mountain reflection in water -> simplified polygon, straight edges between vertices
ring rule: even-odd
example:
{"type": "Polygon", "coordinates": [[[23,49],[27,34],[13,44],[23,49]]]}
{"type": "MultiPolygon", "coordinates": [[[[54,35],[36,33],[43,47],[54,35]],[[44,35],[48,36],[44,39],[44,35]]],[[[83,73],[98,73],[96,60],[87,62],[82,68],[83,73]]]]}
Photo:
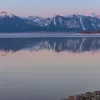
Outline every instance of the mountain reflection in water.
{"type": "Polygon", "coordinates": [[[6,38],[1,38],[0,41],[0,50],[8,51],[12,51],[14,52],[24,49],[29,49],[31,52],[31,50],[36,51],[46,49],[50,50],[49,49],[56,51],[55,52],[67,51],[76,52],[92,51],[100,49],[100,37],[74,37],[76,38],[72,37],[68,37],[66,38],[8,38],[4,39],[6,38]]]}
{"type": "Polygon", "coordinates": [[[87,92],[88,91],[95,91],[99,89],[100,89],[100,51],[99,53],[100,45],[100,37],[79,37],[75,38],[69,37],[67,38],[8,38],[4,38],[0,39],[0,92],[0,100],[60,100],[67,97],[67,96],[74,95],[87,92]]]}

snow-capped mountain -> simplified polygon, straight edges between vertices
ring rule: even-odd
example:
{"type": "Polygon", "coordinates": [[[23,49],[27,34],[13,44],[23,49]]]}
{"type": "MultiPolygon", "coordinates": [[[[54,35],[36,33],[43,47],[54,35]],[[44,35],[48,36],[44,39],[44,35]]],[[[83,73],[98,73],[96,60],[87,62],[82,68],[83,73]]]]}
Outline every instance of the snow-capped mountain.
{"type": "Polygon", "coordinates": [[[29,20],[34,22],[41,26],[46,27],[44,26],[49,26],[50,22],[50,18],[46,18],[38,17],[29,16],[28,19],[29,20]]]}
{"type": "Polygon", "coordinates": [[[34,16],[31,16],[27,17],[21,17],[21,19],[24,19],[27,24],[35,24],[42,27],[49,26],[50,22],[50,18],[45,18],[34,16]]]}
{"type": "Polygon", "coordinates": [[[2,11],[1,13],[0,11],[0,16],[1,18],[8,17],[13,17],[15,15],[11,14],[10,14],[6,12],[2,11]]]}
{"type": "Polygon", "coordinates": [[[82,32],[80,31],[91,30],[95,30],[93,31],[98,30],[100,30],[100,18],[96,17],[89,16],[79,15],[74,15],[68,16],[66,17],[57,15],[57,16],[54,17],[51,22],[51,26],[52,26],[59,30],[68,31],[78,31],[82,32]]]}
{"type": "Polygon", "coordinates": [[[60,32],[58,31],[63,32],[81,32],[89,30],[90,31],[100,31],[100,17],[95,15],[94,17],[94,15],[90,16],[81,15],[77,14],[72,15],[64,16],[57,15],[52,18],[45,18],[34,16],[25,17],[21,17],[11,14],[8,13],[3,11],[4,12],[0,12],[0,32],[25,32],[42,31],[49,31],[56,32],[54,31],[60,32]]]}

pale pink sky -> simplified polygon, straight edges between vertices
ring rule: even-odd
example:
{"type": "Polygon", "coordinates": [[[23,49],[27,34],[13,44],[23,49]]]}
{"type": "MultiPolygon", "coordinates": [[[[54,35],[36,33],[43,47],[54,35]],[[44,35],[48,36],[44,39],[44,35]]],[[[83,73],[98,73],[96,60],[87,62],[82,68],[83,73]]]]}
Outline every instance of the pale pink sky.
{"type": "Polygon", "coordinates": [[[100,11],[100,0],[10,0],[10,3],[9,0],[0,0],[0,8],[10,13],[16,14],[22,16],[27,16],[31,15],[42,16],[50,17],[58,14],[62,15],[66,15],[65,16],[69,14],[77,13],[82,14],[91,14],[92,12],[97,13],[98,16],[100,14],[99,9],[100,11]]]}

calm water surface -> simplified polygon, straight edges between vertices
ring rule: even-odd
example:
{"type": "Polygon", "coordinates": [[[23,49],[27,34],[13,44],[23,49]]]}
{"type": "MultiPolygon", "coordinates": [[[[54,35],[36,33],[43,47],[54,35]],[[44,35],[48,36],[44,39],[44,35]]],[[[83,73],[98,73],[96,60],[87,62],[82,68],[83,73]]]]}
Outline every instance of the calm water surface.
{"type": "MultiPolygon", "coordinates": [[[[70,95],[80,94],[85,92],[90,91],[100,90],[100,52],[98,51],[87,51],[90,49],[83,48],[84,52],[79,52],[77,51],[81,48],[78,47],[72,48],[73,46],[69,48],[65,45],[67,39],[66,38],[60,39],[51,39],[53,38],[47,39],[6,39],[2,38],[4,39],[0,39],[0,50],[1,48],[0,55],[0,100],[59,100],[65,98],[70,95]],[[70,52],[68,51],[71,50],[70,52]]],[[[71,44],[70,45],[75,42],[72,42],[70,40],[71,44]]],[[[81,41],[81,38],[77,40],[81,41]]],[[[97,46],[99,49],[99,44],[97,46]]],[[[88,41],[92,41],[91,39],[88,41]]],[[[71,40],[73,40],[72,37],[71,40]]],[[[69,45],[68,43],[67,46],[69,45]]]]}

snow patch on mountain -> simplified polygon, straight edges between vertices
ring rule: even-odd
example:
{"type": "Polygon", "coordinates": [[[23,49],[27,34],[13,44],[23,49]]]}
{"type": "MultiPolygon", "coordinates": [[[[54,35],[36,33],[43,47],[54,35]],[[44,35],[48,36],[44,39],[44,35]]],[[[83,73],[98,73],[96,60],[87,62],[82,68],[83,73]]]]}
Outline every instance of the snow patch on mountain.
{"type": "Polygon", "coordinates": [[[63,24],[63,19],[60,17],[58,17],[59,22],[62,27],[63,24]]]}
{"type": "Polygon", "coordinates": [[[55,17],[53,18],[54,24],[56,27],[56,21],[55,17]]]}
{"type": "Polygon", "coordinates": [[[12,14],[6,13],[8,12],[1,11],[0,13],[0,17],[4,18],[5,17],[10,17],[11,18],[15,16],[12,14]]]}
{"type": "Polygon", "coordinates": [[[50,18],[45,18],[34,16],[31,16],[27,17],[21,18],[27,20],[25,22],[29,24],[36,24],[40,26],[48,26],[50,23],[50,18]]]}
{"type": "Polygon", "coordinates": [[[95,29],[96,27],[93,22],[92,25],[95,29]]]}
{"type": "Polygon", "coordinates": [[[100,24],[98,24],[98,27],[100,27],[100,24]]]}
{"type": "Polygon", "coordinates": [[[82,26],[83,30],[86,30],[85,25],[84,27],[82,16],[78,16],[79,19],[82,26]]]}

